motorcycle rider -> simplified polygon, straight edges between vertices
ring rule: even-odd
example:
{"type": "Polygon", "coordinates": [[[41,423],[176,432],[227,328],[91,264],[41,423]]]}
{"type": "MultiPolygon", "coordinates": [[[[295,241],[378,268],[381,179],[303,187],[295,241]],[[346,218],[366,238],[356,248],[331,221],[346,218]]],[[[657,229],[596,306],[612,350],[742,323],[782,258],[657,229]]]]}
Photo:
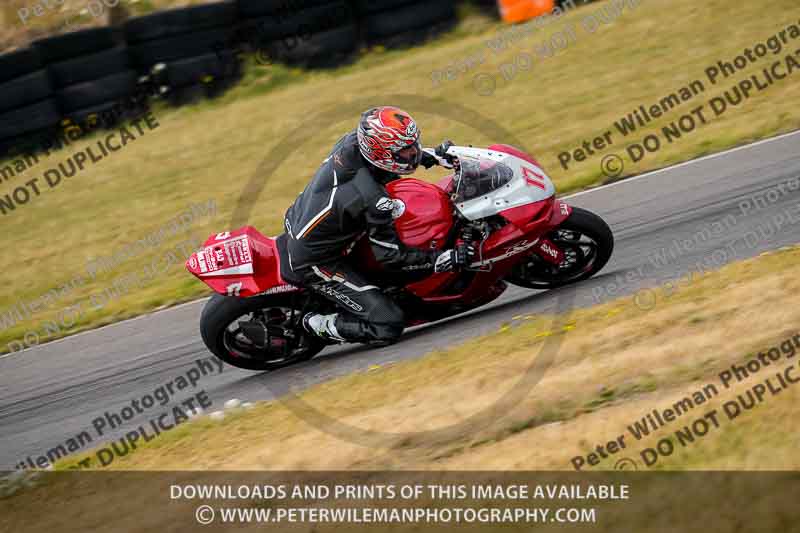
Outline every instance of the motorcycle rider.
{"type": "MultiPolygon", "coordinates": [[[[403,311],[375,285],[370,285],[347,256],[357,241],[366,234],[376,258],[387,270],[444,272],[466,265],[474,252],[471,247],[441,252],[404,246],[393,226],[394,216],[403,207],[391,199],[384,186],[391,181],[414,172],[421,163],[426,169],[438,163],[437,158],[422,149],[419,128],[410,115],[397,107],[381,106],[363,112],[358,128],[340,139],[303,191],[288,210],[285,217],[287,261],[281,261],[281,274],[286,281],[312,289],[336,304],[340,312],[332,314],[307,313],[303,319],[303,326],[309,332],[328,340],[352,342],[387,344],[396,342],[405,327],[403,311]]],[[[452,143],[448,141],[436,149],[441,156],[452,143]]]]}

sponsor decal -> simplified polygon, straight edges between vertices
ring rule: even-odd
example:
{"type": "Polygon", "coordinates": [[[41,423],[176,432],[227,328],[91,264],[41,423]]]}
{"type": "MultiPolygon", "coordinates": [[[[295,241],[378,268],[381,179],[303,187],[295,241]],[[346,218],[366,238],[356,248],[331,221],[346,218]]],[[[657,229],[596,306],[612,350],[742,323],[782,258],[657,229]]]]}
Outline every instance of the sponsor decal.
{"type": "Polygon", "coordinates": [[[228,296],[232,296],[239,297],[243,284],[242,282],[236,282],[229,284],[226,288],[228,296]]]}
{"type": "Polygon", "coordinates": [[[546,179],[543,175],[528,167],[522,166],[522,172],[525,180],[528,185],[533,186],[546,190],[545,180],[546,179]]]}
{"type": "Polygon", "coordinates": [[[198,265],[198,263],[197,259],[195,255],[192,255],[190,258],[190,265],[192,269],[196,269],[198,265]]]}
{"type": "Polygon", "coordinates": [[[319,287],[319,291],[324,294],[330,295],[337,299],[349,308],[357,312],[363,311],[363,306],[354,301],[348,296],[337,291],[333,288],[329,286],[323,286],[319,287]]]}
{"type": "Polygon", "coordinates": [[[530,242],[524,240],[506,249],[506,252],[501,255],[483,261],[472,263],[469,267],[476,267],[494,263],[523,252],[529,249],[539,242],[538,238],[530,242]]]}
{"type": "Polygon", "coordinates": [[[205,250],[199,252],[198,251],[196,255],[199,263],[200,269],[202,273],[206,273],[209,271],[205,258],[205,250]]]}
{"type": "Polygon", "coordinates": [[[242,236],[225,242],[224,246],[230,265],[236,265],[243,264],[252,262],[252,256],[250,250],[249,242],[247,236],[242,236]]]}
{"type": "Polygon", "coordinates": [[[527,250],[533,246],[538,240],[537,238],[535,241],[531,242],[524,240],[517,244],[512,247],[508,248],[506,252],[502,257],[509,257],[523,252],[527,250]]]}
{"type": "Polygon", "coordinates": [[[243,235],[208,248],[196,253],[202,272],[215,272],[221,269],[234,267],[251,264],[253,259],[247,235],[243,235]]]}
{"type": "Polygon", "coordinates": [[[336,151],[338,152],[334,153],[323,160],[323,164],[329,162],[332,158],[334,162],[337,166],[343,167],[344,165],[343,160],[341,156],[341,151],[336,151]]]}

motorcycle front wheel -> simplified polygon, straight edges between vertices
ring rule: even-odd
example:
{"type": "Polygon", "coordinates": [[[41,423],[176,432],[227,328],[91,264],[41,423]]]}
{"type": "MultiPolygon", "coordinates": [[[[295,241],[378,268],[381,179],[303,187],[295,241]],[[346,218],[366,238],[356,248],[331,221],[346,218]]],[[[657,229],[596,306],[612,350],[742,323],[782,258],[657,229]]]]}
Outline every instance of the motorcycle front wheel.
{"type": "Polygon", "coordinates": [[[611,257],[614,246],[613,234],[606,222],[599,216],[587,210],[575,207],[569,217],[556,229],[545,236],[564,251],[565,259],[561,264],[555,265],[544,260],[537,253],[532,253],[515,267],[506,279],[510,283],[521,287],[533,289],[550,289],[574,283],[589,278],[601,270],[611,257]]]}
{"type": "Polygon", "coordinates": [[[305,332],[300,324],[302,307],[288,294],[246,298],[240,298],[215,294],[206,302],[201,315],[200,328],[203,341],[209,350],[222,361],[242,369],[261,371],[273,370],[311,359],[327,345],[324,341],[305,332]]]}

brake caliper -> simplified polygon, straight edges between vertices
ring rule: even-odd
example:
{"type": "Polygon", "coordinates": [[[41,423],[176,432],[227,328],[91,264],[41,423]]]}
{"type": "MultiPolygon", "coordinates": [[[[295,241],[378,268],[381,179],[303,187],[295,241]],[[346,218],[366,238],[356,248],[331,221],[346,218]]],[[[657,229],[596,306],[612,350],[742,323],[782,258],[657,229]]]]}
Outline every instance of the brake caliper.
{"type": "Polygon", "coordinates": [[[557,266],[562,264],[565,258],[564,252],[556,245],[546,238],[541,238],[536,245],[536,250],[538,250],[540,256],[546,261],[557,266]]]}

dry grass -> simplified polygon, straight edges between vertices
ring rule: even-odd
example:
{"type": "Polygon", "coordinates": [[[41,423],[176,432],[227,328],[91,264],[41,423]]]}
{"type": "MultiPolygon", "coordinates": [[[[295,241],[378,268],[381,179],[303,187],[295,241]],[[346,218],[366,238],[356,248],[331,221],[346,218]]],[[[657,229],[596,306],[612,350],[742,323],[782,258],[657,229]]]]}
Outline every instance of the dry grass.
{"type": "MultiPolygon", "coordinates": [[[[572,190],[602,181],[598,157],[565,172],[558,167],[557,154],[611,127],[612,122],[639,105],[648,105],[699,76],[708,65],[735,55],[800,18],[800,7],[792,0],[775,1],[766,12],[760,4],[719,0],[649,0],[593,34],[585,33],[579,21],[606,3],[587,4],[498,55],[484,45],[500,27],[473,16],[449,38],[403,52],[371,51],[353,65],[335,71],[306,73],[279,67],[250,70],[245,83],[217,101],[178,109],[155,109],[160,127],[108,158],[42,195],[3,219],[5,246],[14,250],[14,266],[0,273],[0,283],[7,288],[0,302],[0,309],[35,296],[84,272],[86,260],[110,253],[158,228],[190,203],[215,198],[220,211],[215,221],[193,227],[198,239],[244,221],[229,222],[250,179],[267,181],[257,200],[247,221],[270,235],[280,231],[282,214],[340,134],[353,127],[358,110],[390,99],[409,108],[420,122],[428,145],[446,138],[477,145],[500,141],[519,143],[536,154],[562,190],[572,190]],[[576,26],[576,39],[568,48],[507,83],[499,75],[497,67],[567,26],[576,26]],[[475,70],[433,88],[430,71],[446,69],[449,63],[485,50],[486,62],[475,70]],[[496,94],[490,98],[474,93],[471,76],[478,72],[493,73],[500,78],[496,94]],[[390,95],[421,95],[450,102],[427,107],[419,98],[390,95]],[[465,116],[456,103],[486,118],[457,122],[465,116]],[[500,123],[509,133],[493,133],[488,123],[500,123]],[[280,143],[295,131],[289,154],[280,143]],[[279,158],[265,161],[276,148],[279,158]]],[[[637,165],[628,164],[628,172],[639,172],[800,126],[797,106],[800,84],[788,80],[752,97],[747,102],[637,165]]],[[[145,286],[106,306],[101,312],[87,313],[69,333],[207,294],[207,288],[176,267],[145,286]]],[[[166,244],[157,252],[123,263],[110,275],[90,283],[19,326],[0,332],[0,347],[56,315],[63,305],[82,300],[109,285],[116,276],[133,272],[166,252],[166,244]]],[[[39,166],[1,185],[0,197],[67,157],[66,151],[42,161],[39,166]]],[[[736,77],[736,81],[761,70],[756,64],[736,77]]],[[[647,133],[662,125],[654,122],[647,133]]]]}
{"type": "MultiPolygon", "coordinates": [[[[355,469],[552,470],[571,469],[570,459],[627,432],[625,428],[655,408],[668,408],[678,399],[713,382],[721,392],[714,402],[732,400],[739,389],[724,390],[716,377],[720,371],[799,332],[800,310],[792,304],[792,295],[800,286],[799,248],[737,263],[702,278],[644,314],[629,298],[574,313],[560,320],[519,318],[512,327],[425,358],[374,369],[315,386],[294,399],[267,403],[218,423],[208,420],[180,429],[113,464],[122,469],[169,470],[350,470],[355,469]],[[543,379],[487,420],[467,420],[496,404],[547,350],[542,347],[561,339],[543,379]],[[333,424],[321,419],[313,410],[336,418],[333,424]],[[389,433],[374,439],[360,430],[389,433]],[[342,423],[358,429],[342,430],[342,423]],[[270,428],[267,440],[263,428],[270,428]]],[[[698,446],[659,462],[659,468],[797,469],[800,465],[793,451],[796,438],[781,422],[797,412],[795,390],[765,401],[764,406],[707,435],[698,446]],[[756,445],[758,437],[770,432],[769,444],[756,445]]],[[[663,438],[708,411],[716,403],[711,402],[654,435],[663,438]]],[[[651,444],[649,439],[638,443],[628,434],[632,454],[651,444]]],[[[771,369],[740,385],[749,387],[775,373],[771,369]]],[[[599,468],[611,468],[614,463],[604,462],[599,468]]]]}
{"type": "MultiPolygon", "coordinates": [[[[4,500],[0,523],[9,529],[43,533],[57,527],[68,532],[113,525],[115,531],[192,530],[196,500],[167,500],[168,483],[279,484],[284,480],[282,473],[254,478],[242,470],[387,470],[482,470],[498,472],[520,470],[572,470],[571,459],[627,432],[625,427],[657,407],[664,408],[703,385],[717,381],[717,372],[797,333],[800,313],[791,296],[800,288],[800,246],[734,264],[699,279],[645,314],[629,298],[575,313],[560,320],[520,318],[497,333],[421,359],[375,369],[316,386],[301,394],[301,400],[356,428],[395,432],[398,437],[374,441],[336,438],[324,432],[307,416],[298,416],[297,403],[269,402],[214,423],[208,419],[185,424],[113,463],[113,469],[163,471],[154,475],[51,475],[44,485],[4,500]],[[559,338],[564,341],[541,383],[522,396],[508,412],[487,424],[467,424],[443,438],[418,432],[448,426],[485,407],[526,371],[544,343],[559,338]],[[172,470],[227,470],[216,476],[172,470]],[[170,512],[141,512],[165,508],[170,512]]],[[[608,478],[605,482],[635,484],[633,499],[622,507],[600,505],[600,519],[592,531],[619,531],[621,524],[636,530],[672,531],[678,523],[681,531],[732,531],[744,519],[729,506],[746,501],[748,522],[758,521],[760,531],[787,531],[780,509],[791,509],[791,489],[774,478],[715,478],[714,493],[726,499],[718,508],[708,508],[709,477],[661,478],[608,478]]],[[[799,466],[796,452],[797,436],[788,422],[798,416],[798,390],[788,389],[720,428],[655,465],[661,469],[796,470],[799,466]]],[[[628,448],[591,469],[611,470],[619,457],[633,458],[644,469],[638,452],[773,373],[768,371],[726,392],[688,417],[638,443],[628,435],[628,448]]],[[[280,530],[335,531],[345,529],[336,525],[285,524],[280,530]]],[[[379,526],[375,531],[431,531],[432,525],[419,524],[406,526],[379,526]]],[[[578,478],[558,478],[542,473],[536,481],[574,483],[578,478]]],[[[352,502],[326,502],[326,507],[351,506],[352,502]]],[[[59,463],[62,470],[81,458],[59,463]]],[[[259,528],[259,524],[239,524],[237,528],[259,528]]],[[[333,483],[335,473],[326,473],[325,482],[333,483]]],[[[265,505],[243,501],[229,505],[265,505]]],[[[298,477],[288,477],[286,483],[299,483],[298,477]]],[[[592,477],[589,482],[597,483],[606,478],[592,477]]]]}

